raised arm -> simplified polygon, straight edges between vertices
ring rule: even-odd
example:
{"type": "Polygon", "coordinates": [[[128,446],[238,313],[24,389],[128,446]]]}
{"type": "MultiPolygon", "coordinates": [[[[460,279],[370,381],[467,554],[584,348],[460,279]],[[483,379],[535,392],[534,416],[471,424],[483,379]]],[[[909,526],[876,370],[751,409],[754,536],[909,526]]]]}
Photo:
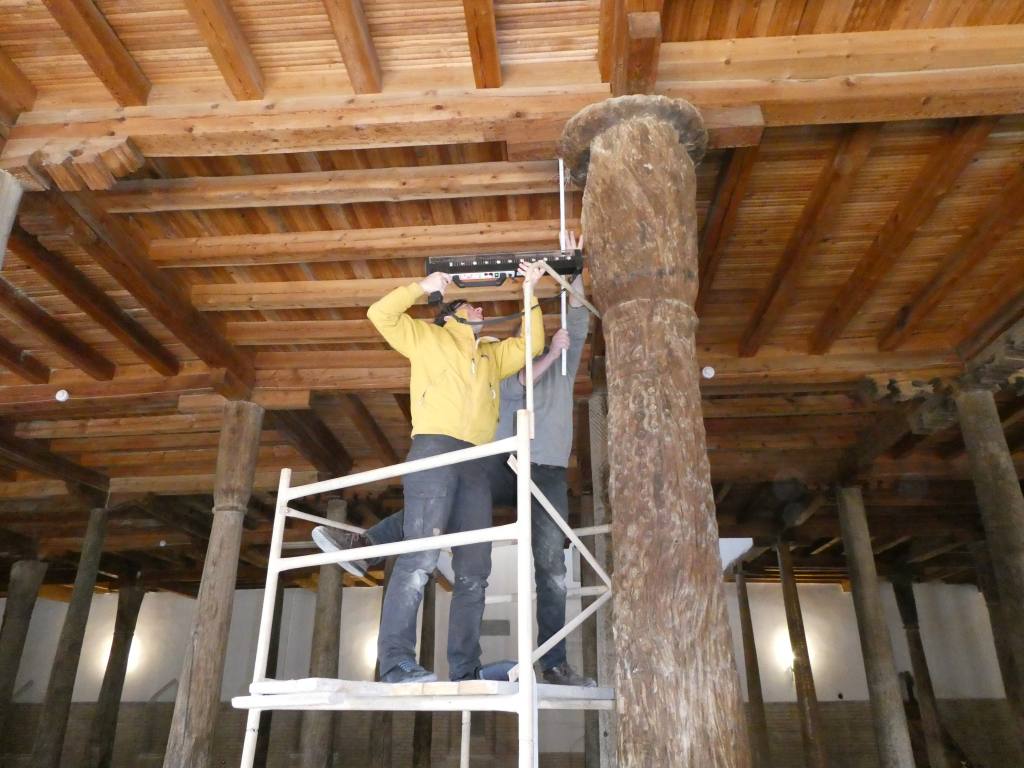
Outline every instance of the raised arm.
{"type": "Polygon", "coordinates": [[[406,311],[429,290],[443,290],[444,285],[436,286],[431,282],[444,283],[441,278],[434,279],[432,274],[427,279],[394,289],[368,308],[367,317],[392,348],[404,356],[411,357],[413,350],[427,339],[433,330],[428,324],[410,317],[406,311]]]}
{"type": "MultiPolygon", "coordinates": [[[[527,316],[524,312],[520,335],[503,341],[495,345],[494,351],[500,379],[511,376],[523,368],[525,364],[525,335],[527,316]]],[[[539,304],[535,298],[529,315],[532,323],[531,342],[531,356],[536,356],[543,350],[544,342],[543,318],[539,304]]],[[[543,273],[538,261],[531,264],[521,262],[520,271],[524,276],[524,281],[529,281],[535,286],[543,273]]]]}

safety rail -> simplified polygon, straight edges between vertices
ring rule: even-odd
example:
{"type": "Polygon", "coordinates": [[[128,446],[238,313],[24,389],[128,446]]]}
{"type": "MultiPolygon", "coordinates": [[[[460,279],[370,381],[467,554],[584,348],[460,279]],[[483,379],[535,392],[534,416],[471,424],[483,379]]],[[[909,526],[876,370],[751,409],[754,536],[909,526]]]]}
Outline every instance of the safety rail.
{"type": "MultiPolygon", "coordinates": [[[[595,526],[573,531],[531,479],[530,456],[533,425],[532,287],[524,281],[524,319],[526,408],[517,412],[515,437],[328,480],[291,487],[291,469],[281,469],[250,695],[233,698],[234,707],[249,709],[240,768],[253,768],[261,711],[277,709],[314,710],[425,710],[462,712],[461,767],[469,768],[470,716],[471,711],[504,711],[517,713],[519,721],[519,768],[536,768],[538,762],[537,709],[611,709],[613,696],[610,689],[578,688],[537,684],[532,664],[601,607],[611,598],[611,580],[580,537],[606,534],[609,526],[595,526]],[[266,676],[279,574],[287,571],[430,550],[437,550],[483,542],[510,542],[516,544],[516,666],[509,675],[509,682],[480,681],[392,684],[310,678],[303,680],[270,680],[266,676]],[[510,454],[509,463],[516,475],[516,521],[505,525],[326,553],[285,556],[284,530],[289,518],[356,532],[363,529],[297,510],[289,505],[297,499],[504,453],[510,454]],[[532,502],[534,497],[600,578],[602,585],[580,589],[578,594],[597,598],[536,650],[533,646],[534,600],[532,534],[532,502]],[[519,674],[525,663],[528,674],[519,674]]],[[[572,289],[556,274],[566,291],[572,289]]]]}

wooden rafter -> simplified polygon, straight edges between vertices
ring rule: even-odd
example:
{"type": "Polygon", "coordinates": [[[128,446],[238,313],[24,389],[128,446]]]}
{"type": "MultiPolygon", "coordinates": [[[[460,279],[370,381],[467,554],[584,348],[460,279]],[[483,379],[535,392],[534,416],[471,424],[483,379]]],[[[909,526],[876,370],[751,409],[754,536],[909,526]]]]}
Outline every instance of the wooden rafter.
{"type": "Polygon", "coordinates": [[[352,458],[333,433],[313,411],[309,410],[270,411],[265,415],[270,426],[282,433],[310,462],[319,472],[332,476],[339,476],[348,473],[353,465],[352,458]]]}
{"type": "Polygon", "coordinates": [[[263,98],[264,88],[262,73],[235,15],[227,0],[185,0],[186,5],[235,99],[246,100],[263,98]]]}
{"type": "Polygon", "coordinates": [[[660,13],[654,12],[631,12],[627,13],[624,40],[618,51],[611,76],[611,90],[613,96],[632,94],[652,93],[654,89],[657,73],[662,33],[660,13]]]}
{"type": "Polygon", "coordinates": [[[863,124],[855,128],[847,129],[827,160],[785,248],[782,256],[746,327],[739,344],[739,355],[746,357],[755,355],[792,301],[803,273],[821,240],[826,237],[837,220],[842,206],[854,184],[861,168],[867,160],[881,130],[881,124],[863,124]]]}
{"type": "Polygon", "coordinates": [[[382,76],[380,64],[361,0],[323,0],[333,30],[354,91],[356,94],[379,93],[382,87],[382,76]]]}
{"type": "Polygon", "coordinates": [[[964,316],[951,333],[951,339],[956,345],[957,353],[965,360],[973,357],[992,340],[1024,316],[1024,264],[1017,264],[1010,273],[988,293],[964,316]]]}
{"type": "Polygon", "coordinates": [[[180,364],[174,356],[140,324],[123,310],[68,260],[62,255],[44,248],[36,239],[21,229],[16,229],[12,234],[9,246],[12,252],[43,277],[74,304],[118,339],[155,370],[166,376],[174,376],[179,372],[180,364]]]}
{"type": "Polygon", "coordinates": [[[92,0],[43,0],[51,14],[103,84],[121,106],[137,106],[146,104],[151,85],[149,81],[110,25],[108,21],[92,0]]]}
{"type": "Polygon", "coordinates": [[[361,399],[356,394],[346,393],[335,397],[314,399],[314,409],[337,407],[355,427],[371,450],[381,461],[385,465],[399,464],[401,460],[375,419],[361,399]]]}
{"type": "Polygon", "coordinates": [[[978,221],[959,240],[953,250],[935,270],[925,285],[921,287],[908,304],[902,306],[886,325],[879,336],[879,348],[887,351],[896,349],[906,342],[923,321],[943,300],[963,277],[977,266],[1024,215],[1024,169],[1020,169],[997,193],[994,200],[982,213],[978,221]]]}
{"type": "Polygon", "coordinates": [[[37,384],[42,384],[48,381],[51,373],[49,368],[26,350],[20,348],[5,339],[0,338],[0,364],[27,381],[37,384]]]}
{"type": "Polygon", "coordinates": [[[823,354],[829,350],[858,311],[872,295],[898,257],[908,246],[916,233],[951,189],[956,180],[986,142],[997,120],[988,118],[958,120],[952,124],[916,176],[910,187],[885,222],[845,283],[836,293],[812,334],[809,344],[811,354],[823,354]]]}
{"type": "Polygon", "coordinates": [[[22,72],[15,62],[0,48],[0,124],[10,125],[14,122],[18,114],[31,108],[35,100],[36,90],[34,86],[22,72]]]}
{"type": "Polygon", "coordinates": [[[494,6],[493,0],[463,0],[463,4],[467,34],[473,69],[475,83],[477,88],[493,88],[500,87],[502,83],[500,51],[498,47],[494,6]]]}
{"type": "Polygon", "coordinates": [[[699,254],[699,292],[694,306],[699,316],[705,304],[734,227],[738,211],[747,191],[751,174],[757,159],[759,146],[732,149],[723,163],[700,237],[699,254]]]}
{"type": "Polygon", "coordinates": [[[8,433],[0,432],[0,458],[9,463],[35,473],[80,484],[104,492],[109,488],[108,478],[95,470],[85,468],[51,452],[45,445],[38,442],[17,437],[8,433]]]}

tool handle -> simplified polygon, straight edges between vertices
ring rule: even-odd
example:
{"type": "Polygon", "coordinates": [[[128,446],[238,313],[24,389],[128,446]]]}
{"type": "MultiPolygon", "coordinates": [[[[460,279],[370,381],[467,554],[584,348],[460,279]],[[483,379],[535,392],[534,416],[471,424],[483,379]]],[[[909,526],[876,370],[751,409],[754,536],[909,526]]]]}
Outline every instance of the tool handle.
{"type": "Polygon", "coordinates": [[[458,288],[475,287],[495,287],[503,285],[506,279],[506,275],[501,275],[490,279],[470,280],[463,280],[461,275],[457,275],[452,278],[454,283],[458,288]]]}

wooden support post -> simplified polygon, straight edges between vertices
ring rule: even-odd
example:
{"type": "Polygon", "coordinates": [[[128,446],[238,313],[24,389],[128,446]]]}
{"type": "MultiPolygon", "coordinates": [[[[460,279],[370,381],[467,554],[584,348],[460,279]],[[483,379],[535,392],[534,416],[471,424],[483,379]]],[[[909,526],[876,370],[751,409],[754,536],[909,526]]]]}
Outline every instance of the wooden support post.
{"type": "Polygon", "coordinates": [[[806,768],[827,768],[828,764],[824,733],[820,716],[809,656],[809,652],[789,545],[781,541],[777,546],[777,551],[784,603],[793,657],[793,671],[801,723],[806,768]]]}
{"type": "MultiPolygon", "coordinates": [[[[278,661],[280,634],[284,600],[284,581],[279,579],[277,586],[268,653],[266,676],[271,679],[276,677],[278,661]]],[[[253,768],[266,768],[268,761],[273,710],[267,710],[260,713],[259,729],[253,762],[253,768]]]]}
{"type": "MultiPolygon", "coordinates": [[[[337,564],[322,565],[319,572],[310,662],[310,677],[337,678],[339,673],[340,638],[342,601],[342,570],[337,564]]],[[[302,755],[300,768],[330,768],[333,762],[334,728],[336,713],[328,710],[312,711],[302,712],[301,733],[302,755]]],[[[328,503],[327,518],[343,524],[347,519],[347,503],[342,499],[331,499],[328,503]]]]}
{"type": "Polygon", "coordinates": [[[21,658],[38,592],[47,568],[47,563],[39,560],[19,560],[12,565],[8,581],[7,597],[0,634],[0,734],[5,732],[21,658]]]}
{"type": "Polygon", "coordinates": [[[735,579],[738,601],[741,632],[744,651],[748,705],[748,725],[750,731],[753,768],[771,768],[772,764],[770,752],[767,721],[751,615],[750,606],[745,576],[742,566],[738,566],[735,571],[735,579]]]}
{"type": "Polygon", "coordinates": [[[1024,692],[1013,661],[1012,651],[1007,638],[1008,630],[1004,609],[993,568],[987,541],[980,541],[972,544],[970,548],[974,559],[978,586],[984,597],[989,613],[991,627],[997,659],[1007,699],[1014,717],[1018,741],[1024,747],[1024,692]]]}
{"type": "Polygon", "coordinates": [[[914,692],[918,702],[926,748],[930,768],[953,768],[956,764],[945,748],[941,723],[938,712],[936,699],[921,637],[916,602],[910,577],[904,575],[893,578],[892,583],[897,604],[906,635],[914,680],[914,692]]]}
{"type": "Polygon", "coordinates": [[[6,250],[7,242],[14,224],[22,194],[21,184],[8,171],[0,170],[0,265],[2,265],[4,254],[6,250]]]}
{"type": "Polygon", "coordinates": [[[86,765],[90,768],[108,768],[112,765],[118,714],[124,682],[128,667],[129,654],[139,613],[146,591],[132,578],[123,584],[118,592],[117,612],[110,650],[87,749],[86,765]]]}
{"type": "Polygon", "coordinates": [[[625,96],[588,107],[569,120],[558,146],[577,186],[584,187],[583,216],[596,305],[601,309],[607,347],[609,500],[614,509],[616,658],[619,765],[623,768],[657,765],[712,765],[722,768],[749,767],[750,755],[725,603],[714,506],[702,419],[695,346],[697,277],[695,161],[701,158],[708,138],[697,110],[686,102],[655,96],[625,96]],[[657,589],[648,581],[652,567],[670,562],[674,567],[659,568],[657,589]]]}
{"type": "Polygon", "coordinates": [[[1014,678],[1019,686],[1024,680],[1024,498],[992,392],[986,389],[965,389],[954,397],[968,457],[1000,600],[1004,638],[1009,647],[1014,678]]]}
{"type": "Polygon", "coordinates": [[[37,725],[36,735],[30,764],[35,768],[60,768],[61,755],[78,665],[104,541],[107,513],[106,509],[93,509],[90,515],[71,597],[63,624],[41,713],[37,725]]]}
{"type": "Polygon", "coordinates": [[[877,574],[861,489],[857,486],[838,488],[837,495],[841,530],[853,595],[871,704],[877,751],[881,768],[914,768],[913,752],[889,634],[881,601],[877,574]]]}
{"type": "MultiPolygon", "coordinates": [[[[419,663],[427,669],[434,670],[436,620],[436,593],[437,587],[435,577],[429,576],[424,588],[419,653],[419,663]]],[[[428,711],[416,711],[414,718],[413,743],[413,768],[432,768],[432,743],[433,713],[428,711]]]]}
{"type": "Polygon", "coordinates": [[[264,409],[252,402],[228,401],[224,407],[215,478],[213,521],[197,601],[196,613],[181,675],[163,768],[207,768],[210,763],[213,733],[215,729],[236,579],[243,521],[251,494],[264,409]]]}

